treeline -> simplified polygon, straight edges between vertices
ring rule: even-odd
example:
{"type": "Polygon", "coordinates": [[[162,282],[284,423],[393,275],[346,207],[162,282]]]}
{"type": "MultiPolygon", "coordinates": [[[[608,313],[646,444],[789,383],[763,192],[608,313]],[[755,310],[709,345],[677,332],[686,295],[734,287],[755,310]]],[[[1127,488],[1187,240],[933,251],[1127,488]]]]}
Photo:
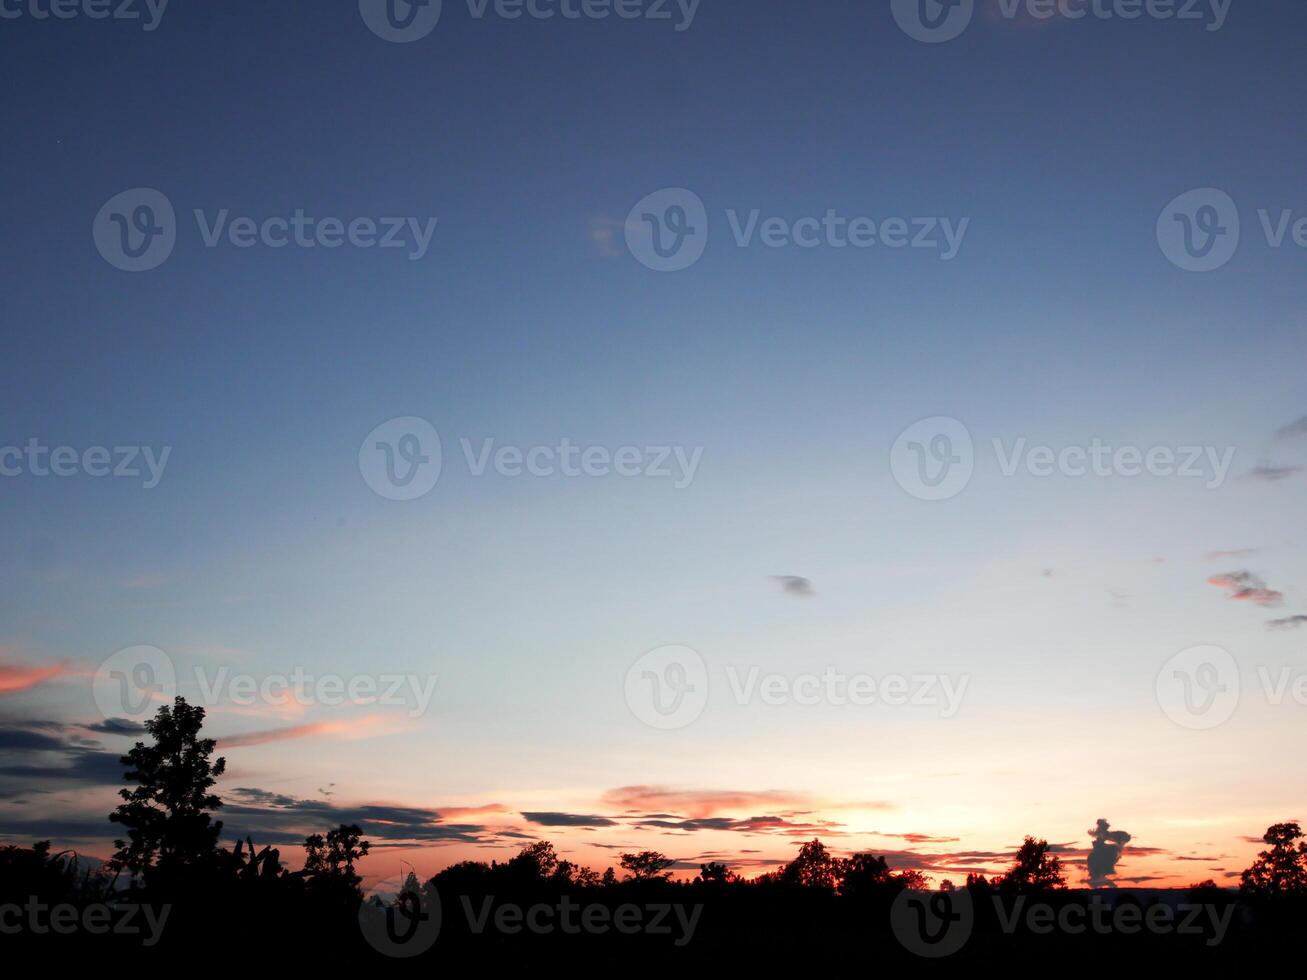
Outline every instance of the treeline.
{"type": "Polygon", "coordinates": [[[706,968],[745,964],[923,962],[920,957],[1025,961],[1066,954],[1165,961],[1187,956],[1236,962],[1288,944],[1307,908],[1307,841],[1295,823],[1275,824],[1264,835],[1266,847],[1233,890],[1209,881],[1172,893],[1071,890],[1062,860],[1046,841],[1027,837],[1006,872],[991,879],[976,875],[932,889],[921,871],[891,869],[884,857],[865,852],[839,858],[817,839],[801,845],[795,858],[774,872],[746,879],[723,863],[704,863],[691,880],[673,880],[673,860],[656,850],[621,854],[618,867],[597,872],[561,858],[548,841],[528,843],[507,862],[457,862],[423,883],[412,874],[392,892],[366,897],[355,866],[372,848],[357,826],[342,825],[305,838],[302,867],[291,871],[278,849],[247,841],[221,846],[220,800],[212,791],[225,766],[201,731],[205,712],[179,698],[146,724],[149,737],[124,756],[127,786],[110,820],[123,831],[110,862],[91,868],[70,852],[54,853],[49,843],[0,847],[0,941],[8,951],[26,947],[97,956],[124,953],[168,960],[213,955],[291,956],[296,963],[422,956],[442,963],[513,964],[579,956],[588,967],[653,965],[706,968]]]}

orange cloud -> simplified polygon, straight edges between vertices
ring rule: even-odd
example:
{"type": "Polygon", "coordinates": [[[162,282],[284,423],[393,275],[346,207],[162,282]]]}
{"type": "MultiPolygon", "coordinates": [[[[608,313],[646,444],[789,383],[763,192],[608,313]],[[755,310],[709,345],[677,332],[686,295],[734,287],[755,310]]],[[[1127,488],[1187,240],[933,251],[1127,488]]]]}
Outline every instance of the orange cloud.
{"type": "Polygon", "coordinates": [[[217,739],[219,747],[225,749],[265,744],[280,741],[324,735],[339,736],[349,738],[365,738],[388,734],[398,730],[392,720],[378,715],[370,715],[355,719],[314,722],[277,729],[259,731],[217,739]]]}
{"type": "Polygon", "coordinates": [[[688,815],[693,818],[704,818],[726,811],[739,811],[757,807],[792,806],[807,804],[807,799],[799,794],[775,790],[757,791],[697,790],[675,790],[658,786],[636,785],[614,789],[604,794],[603,801],[608,805],[628,810],[659,811],[667,810],[688,815]]]}
{"type": "Polygon", "coordinates": [[[60,665],[39,668],[15,664],[0,663],[0,696],[25,691],[39,684],[65,673],[65,668],[60,665]]]}

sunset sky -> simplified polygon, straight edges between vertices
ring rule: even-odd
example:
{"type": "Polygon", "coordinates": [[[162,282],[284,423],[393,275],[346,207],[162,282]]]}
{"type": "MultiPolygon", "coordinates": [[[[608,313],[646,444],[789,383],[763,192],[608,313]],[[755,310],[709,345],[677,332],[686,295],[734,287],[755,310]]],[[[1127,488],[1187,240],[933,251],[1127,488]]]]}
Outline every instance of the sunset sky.
{"type": "Polygon", "coordinates": [[[370,33],[355,3],[172,2],[156,28],[91,19],[2,21],[6,83],[0,447],[150,447],[162,475],[140,478],[39,475],[24,461],[0,484],[0,841],[46,839],[106,858],[121,755],[136,729],[96,701],[110,656],[142,645],[162,650],[226,759],[224,833],[284,847],[345,820],[378,845],[363,867],[371,882],[468,858],[501,860],[536,838],[599,870],[630,850],[663,850],[682,873],[719,859],[749,874],[770,870],[815,836],[840,854],[870,849],[940,880],[1001,869],[1027,833],[1082,861],[1098,818],[1131,835],[1115,880],[1164,886],[1237,878],[1269,823],[1307,817],[1307,762],[1297,751],[1307,710],[1293,683],[1306,674],[1307,248],[1268,245],[1258,210],[1307,218],[1307,104],[1281,79],[1299,76],[1307,7],[1295,0],[1236,1],[1216,31],[1200,21],[1006,17],[987,0],[958,39],[927,45],[899,28],[886,5],[704,0],[684,31],[673,21],[479,18],[453,0],[428,38],[396,45],[370,33]],[[439,219],[428,251],[205,246],[202,216],[439,219]],[[762,215],[968,220],[955,258],[924,249],[737,246],[730,218],[762,215]],[[945,678],[961,692],[954,712],[939,704],[772,704],[737,689],[767,674],[945,678]],[[1244,240],[1231,262],[1210,273],[1183,272],[1158,245],[1159,216],[1182,193],[1215,187],[1238,203],[1244,240]],[[132,188],[158,188],[177,210],[177,249],[158,269],[124,273],[99,252],[91,230],[105,202],[132,188]],[[632,255],[632,206],[662,188],[688,188],[705,203],[710,233],[702,260],[675,274],[653,271],[632,255]],[[955,418],[974,440],[974,474],[949,500],[919,500],[896,479],[896,441],[914,422],[955,418]],[[1242,692],[1227,721],[1204,729],[1177,724],[1157,686],[1173,656],[1202,644],[1230,652],[1242,692]],[[628,670],[669,644],[696,650],[707,670],[706,705],[681,728],[653,728],[628,697],[628,670]],[[385,499],[359,462],[380,425],[425,418],[441,437],[440,480],[418,500],[385,499]],[[1003,472],[1014,447],[1086,447],[1199,448],[1198,476],[1003,472]],[[672,475],[534,475],[476,463],[489,439],[495,448],[598,447],[666,456],[672,475]],[[231,677],[262,681],[299,670],[318,676],[403,680],[404,704],[232,698],[231,677]]]}

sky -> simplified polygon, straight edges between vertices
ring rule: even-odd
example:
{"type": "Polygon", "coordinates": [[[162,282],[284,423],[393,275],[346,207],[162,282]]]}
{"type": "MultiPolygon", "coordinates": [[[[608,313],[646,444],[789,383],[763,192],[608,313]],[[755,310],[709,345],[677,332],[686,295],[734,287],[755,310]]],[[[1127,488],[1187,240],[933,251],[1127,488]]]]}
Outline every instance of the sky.
{"type": "Polygon", "coordinates": [[[1114,870],[1117,883],[1235,882],[1269,823],[1303,817],[1307,765],[1291,751],[1307,708],[1304,543],[1307,153],[1298,69],[1307,11],[1297,0],[1169,4],[964,2],[935,30],[912,3],[632,2],[605,19],[559,0],[531,8],[446,0],[439,10],[344,0],[315,4],[138,0],[105,20],[87,0],[48,17],[49,0],[3,0],[0,11],[3,344],[0,373],[0,840],[56,840],[107,857],[120,756],[158,703],[177,693],[202,706],[225,759],[223,833],[286,846],[344,819],[380,845],[363,867],[371,881],[467,859],[502,859],[533,838],[600,870],[625,850],[660,849],[685,873],[716,859],[752,874],[774,868],[815,835],[841,854],[868,849],[939,879],[1001,869],[1026,833],[1057,843],[1080,881],[1098,819],[1130,834],[1114,870]],[[282,679],[315,677],[291,695],[282,679]]]}

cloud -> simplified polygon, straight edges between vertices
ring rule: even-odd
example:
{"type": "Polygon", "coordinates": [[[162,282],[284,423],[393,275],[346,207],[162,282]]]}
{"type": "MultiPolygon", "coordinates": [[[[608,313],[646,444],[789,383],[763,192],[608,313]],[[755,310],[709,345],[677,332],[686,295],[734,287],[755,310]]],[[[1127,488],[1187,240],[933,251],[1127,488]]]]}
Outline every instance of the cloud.
{"type": "Polygon", "coordinates": [[[588,230],[588,238],[600,256],[606,258],[614,258],[624,254],[622,247],[618,245],[619,230],[624,228],[623,222],[607,217],[595,217],[590,220],[588,230]]]}
{"type": "Polygon", "coordinates": [[[1214,575],[1208,579],[1208,583],[1228,590],[1230,599],[1251,602],[1264,606],[1279,605],[1284,597],[1282,593],[1268,588],[1261,578],[1246,570],[1214,575]]]}
{"type": "MultiPolygon", "coordinates": [[[[603,801],[607,805],[631,811],[672,811],[697,819],[716,815],[729,810],[747,810],[760,806],[803,806],[808,800],[797,794],[782,791],[680,790],[651,785],[634,785],[613,789],[603,795],[603,801]]],[[[663,814],[672,818],[676,814],[663,814]]]]}
{"type": "Polygon", "coordinates": [[[434,809],[385,804],[339,805],[323,800],[303,799],[254,787],[239,787],[226,793],[228,800],[221,813],[225,823],[224,834],[237,838],[249,836],[259,843],[288,844],[302,843],[305,836],[342,823],[359,825],[366,837],[388,843],[407,841],[422,843],[465,843],[490,844],[507,835],[485,825],[472,823],[445,823],[442,812],[434,809]]]}
{"type": "Polygon", "coordinates": [[[1276,438],[1280,440],[1285,440],[1298,438],[1307,436],[1307,415],[1281,428],[1276,434],[1276,438]]]}
{"type": "Polygon", "coordinates": [[[738,819],[727,817],[707,817],[691,819],[638,819],[631,825],[636,829],[654,828],[689,833],[708,831],[754,834],[777,834],[806,838],[818,834],[829,837],[843,835],[842,825],[832,821],[796,821],[789,819],[789,815],[764,815],[738,819]]]}
{"type": "Polygon", "coordinates": [[[118,718],[110,718],[106,721],[82,726],[88,730],[100,734],[130,736],[144,734],[146,730],[144,725],[128,719],[118,718]]]}
{"type": "Polygon", "coordinates": [[[1088,831],[1093,840],[1086,862],[1089,875],[1089,887],[1116,887],[1111,879],[1114,874],[1124,848],[1132,839],[1130,834],[1124,831],[1112,831],[1107,820],[1099,818],[1095,828],[1088,831]]]}
{"type": "Polygon", "coordinates": [[[1307,624],[1307,615],[1298,614],[1288,617],[1268,621],[1267,628],[1274,630],[1289,630],[1296,629],[1307,624]]]}
{"type": "Polygon", "coordinates": [[[64,764],[44,764],[34,763],[12,764],[0,764],[0,777],[22,780],[48,780],[67,781],[92,785],[122,785],[127,767],[121,762],[121,754],[83,749],[68,749],[64,747],[64,764]]]}
{"type": "Polygon", "coordinates": [[[815,596],[812,582],[807,578],[789,575],[772,575],[772,580],[778,583],[784,593],[797,598],[809,598],[815,596]]]}
{"type": "Polygon", "coordinates": [[[1242,549],[1220,550],[1207,552],[1203,557],[1208,560],[1217,560],[1250,557],[1260,553],[1261,548],[1244,548],[1242,549]]]}
{"type": "Polygon", "coordinates": [[[272,743],[280,741],[325,735],[337,735],[352,738],[364,738],[393,733],[395,729],[387,724],[383,716],[370,715],[354,719],[314,722],[277,729],[259,731],[216,739],[221,750],[272,743]]]}
{"type": "Polygon", "coordinates": [[[12,663],[0,663],[0,695],[4,695],[22,692],[30,689],[64,673],[66,668],[60,665],[39,668],[12,663]]]}
{"type": "Polygon", "coordinates": [[[1297,465],[1290,465],[1278,466],[1269,464],[1256,467],[1245,474],[1245,478],[1257,480],[1264,482],[1278,482],[1293,476],[1302,471],[1302,467],[1297,465]]]}
{"type": "Polygon", "coordinates": [[[542,826],[559,827],[609,827],[618,825],[615,821],[605,817],[593,815],[572,814],[559,812],[546,812],[526,811],[521,814],[528,822],[542,826]]]}

